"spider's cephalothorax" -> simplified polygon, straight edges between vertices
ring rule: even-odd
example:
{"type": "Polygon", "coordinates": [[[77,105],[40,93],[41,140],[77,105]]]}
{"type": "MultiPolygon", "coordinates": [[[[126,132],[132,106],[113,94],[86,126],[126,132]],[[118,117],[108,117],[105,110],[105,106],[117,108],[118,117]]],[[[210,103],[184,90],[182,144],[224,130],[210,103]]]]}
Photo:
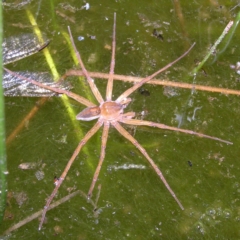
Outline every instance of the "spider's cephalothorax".
{"type": "MultiPolygon", "coordinates": [[[[105,157],[105,151],[107,143],[109,128],[111,126],[115,128],[119,133],[133,144],[143,155],[148,161],[182,210],[184,209],[181,203],[167,182],[160,169],[148,154],[147,152],[133,136],[124,129],[120,123],[130,125],[156,127],[162,129],[176,131],[211,139],[223,142],[228,144],[232,144],[231,142],[223,140],[219,138],[211,136],[185,129],[169,126],[159,123],[137,119],[134,119],[135,113],[131,112],[123,113],[124,109],[132,101],[128,96],[141,87],[145,83],[149,81],[157,75],[170,67],[189,53],[194,44],[185,53],[175,60],[151,75],[143,79],[125,91],[114,101],[112,101],[112,94],[114,74],[115,58],[115,52],[116,42],[115,38],[116,18],[116,14],[114,14],[113,36],[112,45],[112,56],[109,76],[106,93],[106,101],[104,101],[102,96],[93,81],[90,77],[75,46],[71,32],[69,27],[69,33],[71,41],[80,65],[83,71],[78,75],[84,74],[93,93],[99,105],[98,106],[87,99],[69,91],[47,86],[34,80],[23,77],[7,69],[4,69],[9,73],[43,88],[59,93],[65,94],[73,99],[86,106],[86,108],[76,116],[77,120],[88,121],[98,119],[94,125],[87,133],[79,143],[72,156],[68,162],[64,170],[47,202],[43,211],[42,218],[39,227],[41,229],[47,211],[52,201],[68,172],[71,166],[81,150],[88,140],[103,126],[101,142],[101,151],[98,165],[95,171],[89,191],[87,196],[91,197],[95,185],[98,178],[103,161],[105,157]]],[[[63,76],[77,75],[77,70],[70,70],[63,76]]]]}

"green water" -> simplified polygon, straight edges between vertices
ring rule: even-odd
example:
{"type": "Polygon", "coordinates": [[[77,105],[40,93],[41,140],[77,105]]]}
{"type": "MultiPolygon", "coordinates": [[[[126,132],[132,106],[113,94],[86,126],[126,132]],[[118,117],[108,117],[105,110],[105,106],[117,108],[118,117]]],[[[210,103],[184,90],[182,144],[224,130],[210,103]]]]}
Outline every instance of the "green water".
{"type": "MultiPolygon", "coordinates": [[[[135,111],[140,119],[142,110],[149,112],[143,119],[177,127],[176,115],[184,117],[180,127],[232,141],[233,146],[206,139],[179,133],[144,127],[126,128],[142,145],[162,171],[169,184],[186,210],[181,210],[149,164],[139,151],[113,129],[110,130],[105,159],[97,184],[102,184],[98,205],[99,215],[94,214],[93,206],[79,195],[47,213],[47,221],[42,230],[38,231],[38,221],[34,220],[11,233],[9,239],[51,239],[55,237],[62,239],[240,239],[239,224],[240,219],[239,200],[240,185],[239,174],[239,132],[239,97],[216,93],[174,89],[172,95],[167,95],[162,86],[143,85],[143,89],[149,92],[149,97],[136,92],[131,95],[133,101],[128,107],[127,111],[135,111]],[[134,169],[121,169],[124,164],[136,164],[134,169]]],[[[34,15],[39,27],[51,40],[49,49],[60,75],[74,66],[66,41],[61,33],[70,26],[75,40],[86,67],[89,71],[108,72],[111,52],[108,48],[111,44],[113,13],[117,12],[117,40],[115,73],[143,77],[149,75],[178,57],[195,41],[196,45],[187,57],[163,74],[159,78],[175,81],[193,83],[193,78],[187,74],[196,66],[194,62],[203,60],[206,53],[220,35],[229,21],[234,19],[239,10],[236,1],[224,1],[224,4],[215,5],[209,1],[189,3],[188,1],[180,1],[184,20],[182,24],[172,1],[150,1],[146,3],[137,1],[91,1],[89,10],[79,9],[86,4],[78,1],[71,1],[67,4],[61,1],[36,1],[20,9],[3,8],[5,37],[34,31],[26,15],[26,8],[34,15]],[[151,36],[154,29],[158,30],[164,40],[151,36]],[[77,41],[78,36],[83,36],[85,41],[77,41]],[[96,39],[89,38],[94,35],[96,39]]],[[[8,184],[9,190],[7,216],[1,227],[2,232],[42,208],[54,187],[53,178],[60,175],[81,138],[80,129],[84,134],[93,126],[93,122],[80,122],[74,125],[60,98],[51,98],[39,111],[7,147],[8,161],[8,184]],[[18,168],[19,164],[27,162],[37,163],[35,169],[23,170],[18,168]],[[36,172],[44,173],[43,179],[37,180],[36,172]]],[[[200,71],[194,81],[198,84],[240,90],[240,76],[230,66],[239,62],[239,26],[229,46],[214,63],[204,66],[204,71],[200,71]]],[[[79,189],[87,193],[100,154],[101,130],[90,140],[73,165],[59,191],[57,200],[73,191],[79,189]]],[[[5,98],[6,106],[6,132],[8,136],[35,104],[38,98],[5,98]]],[[[42,52],[8,66],[11,70],[50,71],[42,52]]],[[[114,97],[118,96],[131,84],[117,81],[114,85],[114,97]]],[[[74,92],[87,97],[87,91],[73,78],[74,92]]],[[[105,94],[106,80],[96,80],[97,85],[103,95],[105,94]]],[[[84,108],[77,103],[70,100],[71,106],[76,114],[84,108]]],[[[97,194],[97,185],[92,195],[94,201],[97,194]]]]}

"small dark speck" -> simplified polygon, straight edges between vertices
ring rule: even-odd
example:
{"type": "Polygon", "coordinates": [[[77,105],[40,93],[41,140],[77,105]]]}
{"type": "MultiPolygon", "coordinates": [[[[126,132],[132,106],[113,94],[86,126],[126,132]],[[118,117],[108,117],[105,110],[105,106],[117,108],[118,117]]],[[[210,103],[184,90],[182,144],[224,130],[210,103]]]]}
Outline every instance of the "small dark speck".
{"type": "Polygon", "coordinates": [[[138,90],[140,94],[147,97],[148,96],[150,96],[150,92],[147,90],[143,88],[141,88],[138,90]]]}
{"type": "Polygon", "coordinates": [[[89,38],[93,40],[96,40],[96,36],[90,35],[89,34],[89,38]]]}
{"type": "Polygon", "coordinates": [[[188,164],[191,168],[192,166],[192,162],[190,161],[188,161],[188,164]]]}
{"type": "Polygon", "coordinates": [[[135,153],[132,151],[130,151],[130,155],[133,156],[135,156],[135,153]]]}
{"type": "Polygon", "coordinates": [[[154,36],[158,39],[162,41],[164,40],[163,35],[162,37],[162,33],[161,35],[156,29],[154,29],[152,35],[153,33],[153,37],[154,36]]]}

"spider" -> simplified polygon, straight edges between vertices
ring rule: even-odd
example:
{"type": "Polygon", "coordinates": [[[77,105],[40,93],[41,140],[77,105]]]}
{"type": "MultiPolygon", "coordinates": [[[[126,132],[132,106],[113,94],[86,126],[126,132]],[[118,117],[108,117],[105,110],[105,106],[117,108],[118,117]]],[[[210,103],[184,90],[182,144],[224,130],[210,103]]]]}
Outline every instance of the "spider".
{"type": "MultiPolygon", "coordinates": [[[[47,201],[43,211],[41,220],[39,226],[39,231],[42,227],[46,213],[51,203],[74,161],[83,147],[92,136],[103,126],[100,158],[91,183],[88,193],[88,197],[90,198],[94,189],[96,183],[105,157],[105,152],[108,136],[110,126],[114,127],[119,133],[133,144],[143,155],[146,158],[179,206],[183,210],[185,209],[167,182],[160,169],[136,139],[122,127],[121,123],[129,125],[156,127],[157,128],[181,132],[220,141],[228,144],[232,144],[231,142],[223,140],[219,138],[188,130],[165,125],[163,124],[149,121],[134,119],[136,113],[132,112],[123,113],[125,109],[132,100],[128,96],[141,87],[145,83],[149,81],[157,75],[170,67],[188,54],[193,47],[194,44],[183,54],[175,60],[151,75],[143,79],[125,91],[115,100],[112,99],[112,94],[114,74],[115,60],[116,36],[116,13],[114,13],[114,17],[112,43],[112,52],[109,76],[106,92],[106,99],[105,101],[91,78],[83,63],[80,55],[76,48],[69,26],[68,29],[72,45],[75,52],[84,75],[85,76],[92,91],[99,104],[98,106],[90,101],[72,92],[62,89],[45,85],[34,80],[22,76],[7,69],[4,69],[9,73],[38,86],[60,94],[65,94],[71,98],[86,106],[87,107],[76,116],[76,120],[89,121],[97,119],[97,121],[94,125],[86,134],[79,143],[61,175],[55,183],[55,187],[47,201]]],[[[72,75],[77,75],[77,70],[69,70],[62,78],[72,75]]]]}

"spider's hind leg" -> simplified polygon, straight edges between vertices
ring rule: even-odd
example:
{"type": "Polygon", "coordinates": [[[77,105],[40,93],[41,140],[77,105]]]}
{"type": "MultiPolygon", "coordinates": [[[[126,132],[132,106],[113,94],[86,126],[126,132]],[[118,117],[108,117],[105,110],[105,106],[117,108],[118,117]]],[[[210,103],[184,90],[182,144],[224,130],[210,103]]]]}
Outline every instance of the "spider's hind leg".
{"type": "Polygon", "coordinates": [[[116,128],[118,132],[132,143],[143,155],[148,161],[162,181],[172,196],[178,204],[181,209],[184,210],[184,208],[180,201],[179,200],[176,195],[167,182],[161,171],[155,163],[150,157],[144,148],[139,144],[137,140],[124,129],[118,122],[114,122],[112,125],[116,128]]]}
{"type": "Polygon", "coordinates": [[[105,157],[105,152],[108,136],[109,128],[110,124],[106,121],[107,122],[104,122],[103,132],[102,135],[102,139],[101,150],[99,162],[94,174],[92,182],[90,188],[88,192],[88,198],[90,198],[94,189],[96,183],[98,179],[99,174],[105,157]]]}

